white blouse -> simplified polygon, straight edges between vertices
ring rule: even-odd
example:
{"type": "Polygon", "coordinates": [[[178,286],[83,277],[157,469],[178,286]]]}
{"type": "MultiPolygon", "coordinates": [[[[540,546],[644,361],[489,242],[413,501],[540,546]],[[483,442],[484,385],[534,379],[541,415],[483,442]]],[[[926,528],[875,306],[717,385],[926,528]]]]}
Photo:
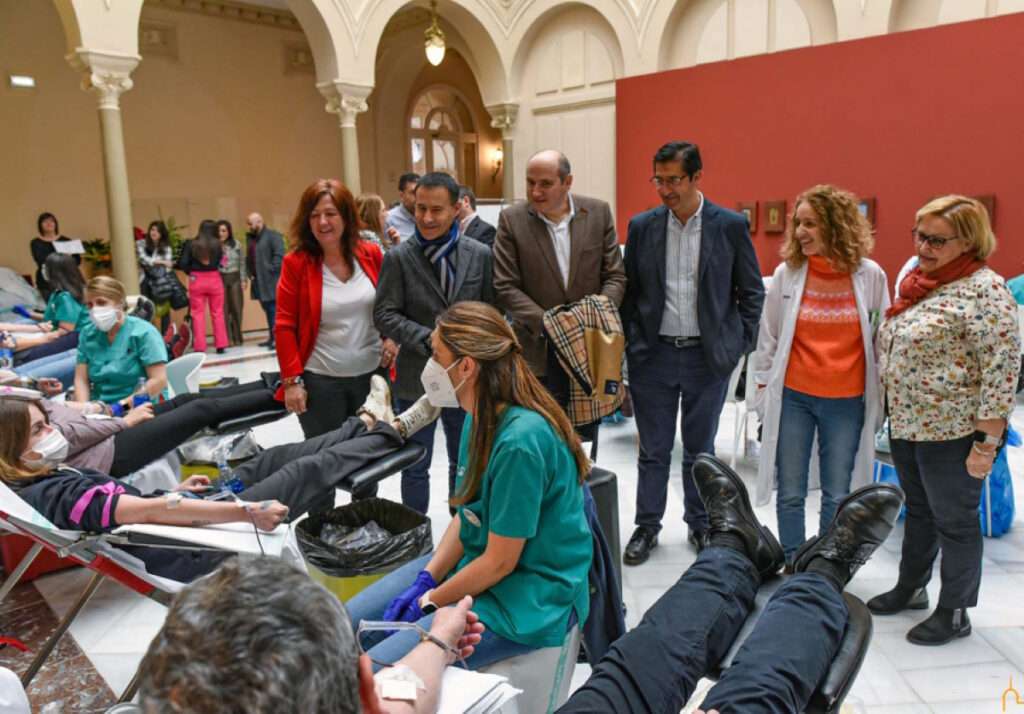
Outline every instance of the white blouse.
{"type": "Polygon", "coordinates": [[[310,372],[333,377],[354,377],[373,371],[379,364],[381,349],[381,337],[373,323],[372,313],[375,296],[375,287],[359,265],[358,261],[354,261],[354,272],[348,281],[341,282],[325,264],[322,269],[323,283],[320,325],[313,351],[305,366],[310,372]]]}

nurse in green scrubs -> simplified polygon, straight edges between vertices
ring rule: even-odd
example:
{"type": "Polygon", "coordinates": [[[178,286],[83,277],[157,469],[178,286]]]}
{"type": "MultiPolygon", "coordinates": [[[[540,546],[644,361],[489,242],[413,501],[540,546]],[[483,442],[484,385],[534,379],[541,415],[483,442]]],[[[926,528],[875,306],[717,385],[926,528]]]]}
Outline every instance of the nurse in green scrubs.
{"type": "MultiPolygon", "coordinates": [[[[473,669],[535,649],[561,645],[570,626],[586,621],[589,604],[588,576],[592,555],[592,537],[584,515],[582,483],[590,464],[566,415],[529,370],[513,331],[495,308],[478,302],[459,302],[438,318],[431,340],[433,355],[422,375],[427,400],[435,407],[460,406],[468,413],[463,433],[454,499],[457,511],[434,553],[404,565],[345,604],[356,627],[361,619],[414,621],[427,628],[434,610],[473,595],[473,609],[487,628],[468,665],[473,669]]],[[[414,632],[400,631],[385,638],[366,636],[362,641],[374,661],[395,662],[419,642],[414,632]]]]}
{"type": "Polygon", "coordinates": [[[141,378],[145,378],[145,390],[152,398],[160,395],[167,386],[166,366],[167,360],[166,348],[156,328],[150,323],[126,314],[126,296],[124,286],[118,281],[108,276],[98,276],[89,281],[85,294],[90,320],[80,333],[75,378],[75,401],[99,400],[110,403],[126,398],[134,392],[141,378]]]}

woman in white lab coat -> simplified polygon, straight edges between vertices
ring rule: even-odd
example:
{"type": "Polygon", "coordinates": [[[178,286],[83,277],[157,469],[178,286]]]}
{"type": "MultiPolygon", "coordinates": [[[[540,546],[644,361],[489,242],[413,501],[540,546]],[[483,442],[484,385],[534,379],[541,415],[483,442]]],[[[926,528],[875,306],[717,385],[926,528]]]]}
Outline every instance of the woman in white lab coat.
{"type": "Polygon", "coordinates": [[[758,388],[754,404],[763,422],[762,446],[757,485],[758,505],[768,503],[773,485],[778,484],[777,510],[780,540],[789,563],[804,540],[804,502],[807,496],[809,464],[816,439],[822,496],[818,532],[826,529],[842,499],[853,489],[870,481],[876,430],[882,416],[878,375],[873,339],[882,315],[890,304],[885,272],[867,257],[874,245],[870,225],[859,210],[856,196],[828,185],[818,185],[798,195],[782,249],[783,262],[776,270],[767,291],[753,363],[753,376],[758,388]]]}

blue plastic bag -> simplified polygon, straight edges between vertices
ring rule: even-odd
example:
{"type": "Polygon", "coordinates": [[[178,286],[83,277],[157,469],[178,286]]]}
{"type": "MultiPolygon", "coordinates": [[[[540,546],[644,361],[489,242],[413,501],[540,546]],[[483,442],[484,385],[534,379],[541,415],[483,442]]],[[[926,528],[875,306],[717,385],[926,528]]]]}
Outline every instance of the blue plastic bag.
{"type": "Polygon", "coordinates": [[[1011,527],[1015,514],[1015,509],[1012,476],[1008,463],[1006,448],[1020,446],[1022,442],[1021,435],[1011,427],[1007,428],[1006,447],[1001,450],[995,461],[991,472],[983,483],[979,512],[980,525],[983,535],[989,537],[998,537],[1006,533],[1011,527]]]}
{"type": "MultiPolygon", "coordinates": [[[[873,482],[878,483],[888,483],[896,486],[900,486],[899,478],[896,470],[894,466],[883,461],[877,459],[874,461],[873,474],[873,482]]],[[[904,520],[906,513],[906,505],[901,507],[898,520],[904,520]]]]}

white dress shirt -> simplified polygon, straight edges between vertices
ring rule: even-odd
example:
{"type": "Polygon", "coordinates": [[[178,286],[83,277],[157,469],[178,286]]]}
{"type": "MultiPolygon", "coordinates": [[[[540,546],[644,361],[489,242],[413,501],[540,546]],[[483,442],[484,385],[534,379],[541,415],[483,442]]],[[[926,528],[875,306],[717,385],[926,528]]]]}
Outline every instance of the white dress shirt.
{"type": "Polygon", "coordinates": [[[575,214],[575,208],[571,193],[568,195],[569,213],[557,224],[550,220],[538,211],[537,214],[545,224],[552,241],[563,283],[563,287],[568,288],[570,266],[571,246],[570,224],[575,214]]]}
{"type": "Polygon", "coordinates": [[[385,229],[395,227],[403,241],[414,235],[416,227],[415,218],[401,203],[388,211],[386,220],[385,229]]]}
{"type": "Polygon", "coordinates": [[[659,334],[672,337],[695,337],[700,335],[697,313],[698,275],[704,196],[700,194],[699,207],[684,225],[673,211],[669,211],[666,239],[666,299],[659,334]]]}

